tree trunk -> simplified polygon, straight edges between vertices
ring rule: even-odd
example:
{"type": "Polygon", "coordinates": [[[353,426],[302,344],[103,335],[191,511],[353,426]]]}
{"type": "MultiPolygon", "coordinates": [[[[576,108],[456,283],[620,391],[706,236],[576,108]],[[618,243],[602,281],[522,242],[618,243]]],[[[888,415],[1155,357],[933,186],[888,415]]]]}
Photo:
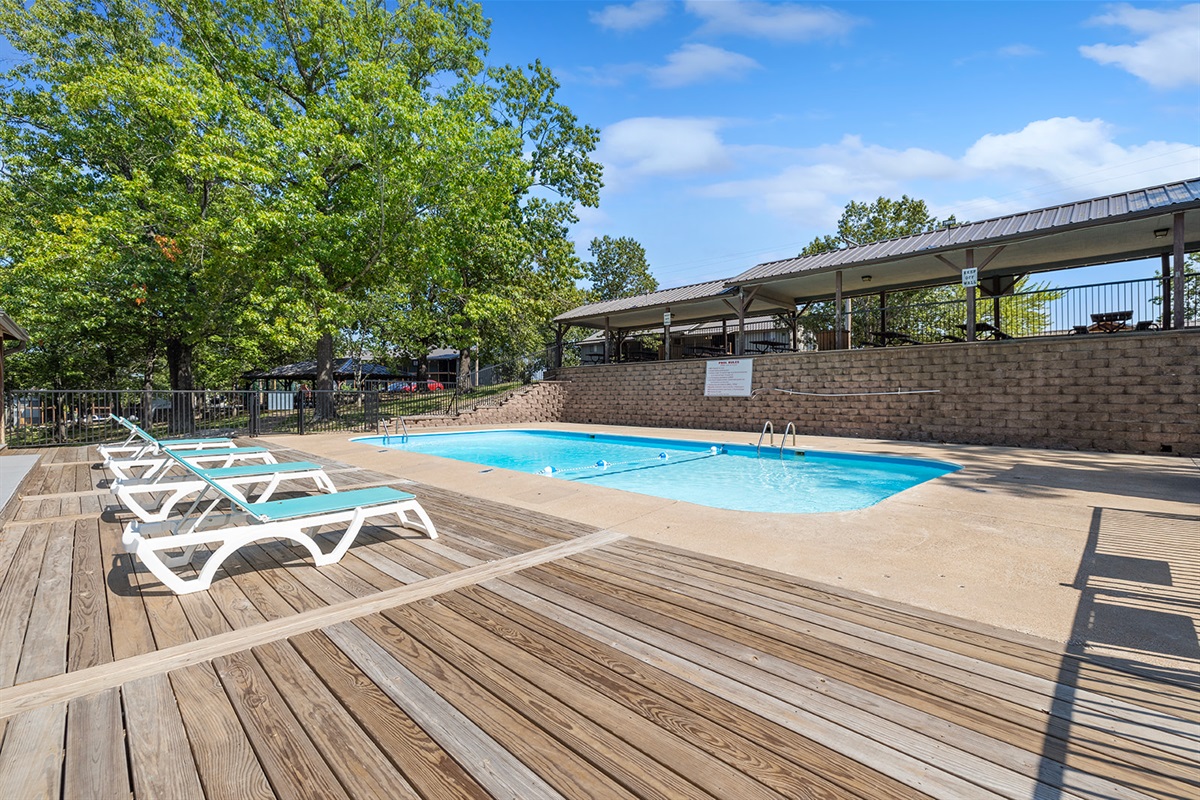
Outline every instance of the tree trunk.
{"type": "Polygon", "coordinates": [[[417,382],[425,382],[428,378],[428,356],[427,352],[423,352],[417,359],[417,382]]]}
{"type": "Polygon", "coordinates": [[[315,420],[330,419],[336,418],[336,408],[334,400],[333,351],[333,336],[331,332],[326,332],[319,339],[317,345],[316,402],[315,420]]]}
{"type": "Polygon", "coordinates": [[[459,350],[460,356],[458,370],[456,378],[457,387],[460,392],[469,391],[473,388],[471,376],[472,364],[472,355],[471,350],[467,349],[459,350]]]}
{"type": "Polygon", "coordinates": [[[167,341],[167,355],[170,386],[172,390],[171,405],[167,412],[169,433],[190,433],[194,425],[194,397],[193,346],[176,337],[167,341]]]}

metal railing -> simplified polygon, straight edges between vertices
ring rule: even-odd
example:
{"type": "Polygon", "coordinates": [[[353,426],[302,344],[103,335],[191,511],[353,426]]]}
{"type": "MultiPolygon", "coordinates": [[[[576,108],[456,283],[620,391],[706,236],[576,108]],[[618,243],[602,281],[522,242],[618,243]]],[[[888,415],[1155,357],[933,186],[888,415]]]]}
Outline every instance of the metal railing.
{"type": "Polygon", "coordinates": [[[453,383],[436,390],[412,383],[407,391],[228,391],[106,390],[15,390],[5,394],[4,405],[7,444],[13,448],[58,445],[88,445],[125,438],[126,431],[110,419],[110,414],[130,418],[157,438],[211,435],[242,436],[346,431],[373,432],[381,419],[401,417],[452,416],[459,412],[460,395],[453,383]]]}

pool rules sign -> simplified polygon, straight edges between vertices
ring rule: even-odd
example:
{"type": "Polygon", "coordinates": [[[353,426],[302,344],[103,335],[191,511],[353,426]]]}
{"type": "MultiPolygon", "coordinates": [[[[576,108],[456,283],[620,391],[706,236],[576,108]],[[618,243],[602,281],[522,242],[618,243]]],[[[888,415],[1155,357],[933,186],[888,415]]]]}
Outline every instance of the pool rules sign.
{"type": "Polygon", "coordinates": [[[717,359],[708,361],[704,395],[710,397],[732,396],[749,397],[751,393],[753,359],[717,359]]]}

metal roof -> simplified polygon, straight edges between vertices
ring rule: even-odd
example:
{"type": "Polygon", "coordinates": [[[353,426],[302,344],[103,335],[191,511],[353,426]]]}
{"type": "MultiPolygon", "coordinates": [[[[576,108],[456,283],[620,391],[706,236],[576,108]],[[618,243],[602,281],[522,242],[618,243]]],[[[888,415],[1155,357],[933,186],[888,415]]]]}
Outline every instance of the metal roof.
{"type": "Polygon", "coordinates": [[[957,283],[966,264],[966,250],[973,250],[980,280],[1140,259],[1171,252],[1173,241],[1171,230],[1175,213],[1184,215],[1185,251],[1200,250],[1200,177],[1167,184],[1029,211],[815,255],[762,263],[726,281],[712,281],[634,297],[583,306],[555,317],[555,322],[598,328],[635,329],[661,326],[661,312],[670,307],[673,324],[734,317],[725,300],[732,300],[739,291],[754,292],[755,301],[746,313],[759,314],[794,308],[797,304],[834,297],[837,273],[842,273],[843,294],[851,295],[957,283]]]}
{"type": "Polygon", "coordinates": [[[29,334],[19,325],[2,309],[0,309],[0,338],[25,342],[29,341],[29,334]]]}
{"type": "MultiPolygon", "coordinates": [[[[1064,204],[823,253],[760,264],[727,281],[729,287],[776,283],[781,290],[780,279],[816,272],[828,272],[861,266],[886,264],[903,270],[894,275],[872,274],[872,283],[881,277],[890,284],[920,285],[951,280],[958,276],[934,256],[1004,245],[1006,249],[986,268],[986,274],[1014,274],[1114,262],[1150,256],[1170,248],[1170,238],[1155,238],[1154,231],[1169,226],[1169,214],[1200,210],[1200,177],[1173,183],[1064,204]]],[[[1200,236],[1200,226],[1189,218],[1185,226],[1193,240],[1200,236]]],[[[891,287],[875,285],[872,290],[891,287]]]]}
{"type": "MultiPolygon", "coordinates": [[[[737,300],[738,288],[727,284],[727,280],[717,280],[663,290],[638,296],[594,303],[579,307],[554,318],[555,323],[605,328],[605,317],[619,319],[612,327],[624,329],[661,327],[663,311],[671,309],[673,325],[710,319],[731,318],[737,314],[724,302],[737,300]]],[[[790,301],[780,302],[764,297],[752,304],[752,310],[756,313],[791,309],[790,301]]]]}

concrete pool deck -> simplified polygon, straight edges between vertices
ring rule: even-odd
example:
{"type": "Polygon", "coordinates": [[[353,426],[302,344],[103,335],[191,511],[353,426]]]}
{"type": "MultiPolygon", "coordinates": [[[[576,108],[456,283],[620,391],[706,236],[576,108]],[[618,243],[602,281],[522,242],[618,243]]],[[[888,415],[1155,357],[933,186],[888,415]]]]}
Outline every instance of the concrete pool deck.
{"type": "MultiPolygon", "coordinates": [[[[864,510],[807,515],[752,513],[723,510],[352,442],[346,433],[263,438],[266,442],[395,476],[805,578],[1057,641],[1078,652],[1195,673],[1200,667],[1200,547],[1200,463],[1196,459],[819,437],[797,437],[800,448],[937,459],[962,464],[962,470],[925,483],[864,510]]],[[[757,433],[546,424],[499,427],[585,431],[743,444],[756,442],[757,433]]],[[[741,487],[723,486],[712,491],[745,491],[741,487]]]]}

